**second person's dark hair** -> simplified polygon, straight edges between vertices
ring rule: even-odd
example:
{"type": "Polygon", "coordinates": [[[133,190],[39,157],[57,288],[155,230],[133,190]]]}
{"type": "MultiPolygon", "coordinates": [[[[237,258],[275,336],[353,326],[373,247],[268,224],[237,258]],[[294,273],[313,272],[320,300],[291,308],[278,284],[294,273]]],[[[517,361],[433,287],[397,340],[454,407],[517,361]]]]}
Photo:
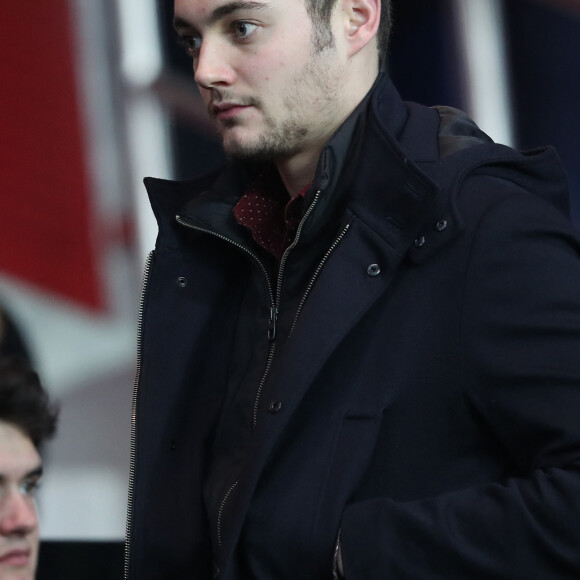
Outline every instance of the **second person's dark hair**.
{"type": "Polygon", "coordinates": [[[58,410],[50,401],[48,395],[42,386],[36,372],[20,359],[15,357],[0,358],[0,419],[17,427],[30,439],[38,449],[45,440],[53,436],[56,430],[58,410]]]}

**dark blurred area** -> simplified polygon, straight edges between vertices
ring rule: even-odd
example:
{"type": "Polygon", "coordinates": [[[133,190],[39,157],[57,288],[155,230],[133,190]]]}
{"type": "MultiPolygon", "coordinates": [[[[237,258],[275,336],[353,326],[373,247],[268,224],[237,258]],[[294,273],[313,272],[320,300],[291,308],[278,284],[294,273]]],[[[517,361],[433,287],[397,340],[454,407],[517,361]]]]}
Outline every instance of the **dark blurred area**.
{"type": "Polygon", "coordinates": [[[3,357],[14,357],[23,359],[34,367],[34,361],[30,351],[30,347],[21,327],[14,318],[13,314],[9,312],[5,306],[0,305],[0,355],[3,357]]]}
{"type": "Polygon", "coordinates": [[[576,225],[580,227],[580,2],[569,2],[570,6],[576,5],[575,12],[551,8],[548,3],[536,3],[523,0],[511,0],[505,3],[506,20],[509,32],[508,45],[512,82],[514,121],[518,146],[525,149],[547,144],[555,146],[567,170],[572,198],[572,214],[576,225]]]}
{"type": "Polygon", "coordinates": [[[36,580],[120,580],[123,576],[123,558],[124,548],[122,542],[58,541],[45,541],[41,543],[37,575],[36,580]]]}

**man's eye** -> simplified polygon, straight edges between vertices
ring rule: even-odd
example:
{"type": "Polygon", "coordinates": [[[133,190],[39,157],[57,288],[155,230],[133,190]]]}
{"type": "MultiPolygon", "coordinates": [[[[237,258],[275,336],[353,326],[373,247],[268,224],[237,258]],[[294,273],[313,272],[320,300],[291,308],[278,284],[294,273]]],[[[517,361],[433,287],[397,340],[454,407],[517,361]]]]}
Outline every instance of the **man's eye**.
{"type": "Polygon", "coordinates": [[[184,48],[187,55],[191,57],[195,57],[199,52],[201,45],[201,36],[183,36],[178,38],[178,43],[184,48]]]}
{"type": "Polygon", "coordinates": [[[234,35],[238,38],[242,39],[246,38],[252,34],[258,27],[257,25],[248,22],[242,21],[232,23],[234,35]]]}
{"type": "Polygon", "coordinates": [[[35,496],[40,484],[40,481],[35,479],[36,480],[23,481],[20,486],[20,491],[25,495],[35,496]]]}

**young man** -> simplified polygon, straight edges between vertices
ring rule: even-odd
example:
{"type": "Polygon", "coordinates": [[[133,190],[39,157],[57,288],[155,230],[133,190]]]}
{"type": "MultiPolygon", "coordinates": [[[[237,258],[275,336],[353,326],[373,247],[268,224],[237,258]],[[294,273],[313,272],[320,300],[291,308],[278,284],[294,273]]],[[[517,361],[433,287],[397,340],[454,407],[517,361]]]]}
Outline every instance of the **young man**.
{"type": "Polygon", "coordinates": [[[550,148],[522,154],[494,143],[459,111],[403,103],[387,77],[378,70],[390,28],[390,3],[366,0],[175,0],[175,29],[193,60],[195,79],[232,162],[219,171],[186,183],[146,180],[161,232],[147,268],[140,333],[140,361],[136,387],[127,547],[127,577],[133,580],[174,578],[275,579],[420,579],[579,578],[580,564],[580,245],[568,218],[566,182],[556,154],[550,148]]]}
{"type": "Polygon", "coordinates": [[[2,358],[0,362],[0,580],[32,580],[35,576],[39,545],[39,534],[35,500],[35,493],[42,475],[42,463],[39,453],[39,448],[44,440],[54,434],[56,423],[56,413],[52,409],[35,373],[14,359],[2,358]]]}

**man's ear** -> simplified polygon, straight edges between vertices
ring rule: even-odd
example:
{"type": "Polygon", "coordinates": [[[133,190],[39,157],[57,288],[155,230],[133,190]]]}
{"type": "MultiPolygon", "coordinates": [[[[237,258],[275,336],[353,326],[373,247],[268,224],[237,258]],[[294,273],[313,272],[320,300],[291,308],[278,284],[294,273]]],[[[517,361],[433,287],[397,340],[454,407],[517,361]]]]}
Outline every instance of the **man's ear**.
{"type": "Polygon", "coordinates": [[[381,7],[381,0],[342,0],[343,12],[346,38],[348,45],[348,57],[353,56],[370,43],[376,36],[380,21],[381,7]]]}

